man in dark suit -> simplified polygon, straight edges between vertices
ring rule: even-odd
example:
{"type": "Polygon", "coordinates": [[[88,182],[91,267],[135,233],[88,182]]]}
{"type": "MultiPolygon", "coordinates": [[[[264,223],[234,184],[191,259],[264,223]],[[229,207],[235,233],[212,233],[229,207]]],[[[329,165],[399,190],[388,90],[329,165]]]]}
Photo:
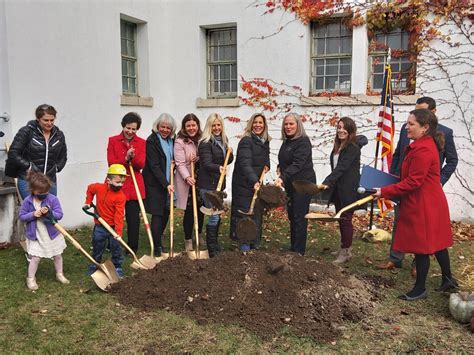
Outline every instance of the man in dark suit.
{"type": "MultiPolygon", "coordinates": [[[[444,134],[445,142],[444,150],[440,152],[441,180],[442,186],[446,183],[454,172],[458,163],[458,158],[454,142],[452,129],[438,123],[438,130],[444,134]]],[[[404,156],[406,147],[411,143],[409,138],[407,137],[406,124],[402,124],[399,140],[393,155],[390,169],[390,173],[400,177],[400,171],[404,156]]],[[[393,246],[399,213],[399,207],[395,205],[395,215],[392,233],[392,243],[390,249],[389,260],[378,266],[379,269],[384,269],[389,270],[402,267],[402,262],[404,257],[404,253],[394,251],[392,247],[393,246]]],[[[415,109],[428,109],[436,114],[436,103],[434,99],[430,97],[422,97],[417,100],[415,109]]],[[[416,269],[412,266],[412,276],[416,276],[416,269]]]]}

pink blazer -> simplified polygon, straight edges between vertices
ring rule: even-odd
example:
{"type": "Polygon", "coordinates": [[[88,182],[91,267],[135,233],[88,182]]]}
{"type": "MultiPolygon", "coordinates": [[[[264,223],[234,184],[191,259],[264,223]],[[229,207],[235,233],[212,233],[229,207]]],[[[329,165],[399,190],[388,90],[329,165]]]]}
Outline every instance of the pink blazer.
{"type": "Polygon", "coordinates": [[[197,156],[197,149],[194,143],[190,141],[186,143],[182,138],[176,138],[174,146],[174,157],[176,169],[174,182],[175,190],[177,198],[176,203],[176,207],[185,210],[187,202],[189,191],[190,186],[186,183],[185,179],[191,175],[191,169],[190,164],[192,157],[197,156]]]}

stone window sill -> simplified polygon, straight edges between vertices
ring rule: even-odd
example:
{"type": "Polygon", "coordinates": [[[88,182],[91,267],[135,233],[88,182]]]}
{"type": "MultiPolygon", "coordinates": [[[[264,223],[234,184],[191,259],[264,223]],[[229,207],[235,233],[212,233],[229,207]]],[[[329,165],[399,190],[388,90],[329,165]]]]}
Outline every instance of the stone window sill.
{"type": "Polygon", "coordinates": [[[197,98],[196,101],[196,107],[200,108],[211,107],[238,107],[240,106],[240,102],[239,98],[217,98],[209,99],[197,98]]]}
{"type": "Polygon", "coordinates": [[[136,106],[153,107],[153,98],[151,97],[129,96],[131,95],[121,95],[121,100],[120,104],[123,106],[136,106]]]}
{"type": "MultiPolygon", "coordinates": [[[[359,94],[359,95],[342,96],[326,97],[309,97],[303,96],[300,100],[300,105],[303,106],[367,106],[380,105],[381,100],[380,96],[372,96],[359,94]]],[[[417,95],[394,95],[394,105],[413,105],[417,102],[415,101],[421,96],[417,95]]]]}

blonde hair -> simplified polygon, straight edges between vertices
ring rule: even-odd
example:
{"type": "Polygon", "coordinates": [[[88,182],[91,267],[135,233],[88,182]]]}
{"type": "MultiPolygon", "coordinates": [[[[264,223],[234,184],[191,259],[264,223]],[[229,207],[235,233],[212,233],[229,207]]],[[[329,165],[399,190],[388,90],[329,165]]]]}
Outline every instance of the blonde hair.
{"type": "Polygon", "coordinates": [[[199,142],[202,143],[200,142],[206,143],[210,141],[213,136],[212,131],[212,126],[215,120],[218,120],[221,124],[222,131],[221,132],[222,142],[225,148],[228,148],[228,139],[225,133],[225,129],[224,122],[221,116],[217,113],[211,113],[208,117],[206,121],[205,126],[203,130],[201,138],[199,142]]]}
{"type": "Polygon", "coordinates": [[[175,121],[171,115],[167,113],[162,113],[153,123],[152,128],[153,132],[158,133],[158,128],[160,124],[165,123],[169,124],[171,128],[170,138],[173,138],[175,134],[176,129],[176,125],[175,121]]]}
{"type": "Polygon", "coordinates": [[[281,139],[285,142],[288,138],[285,133],[284,125],[285,121],[288,117],[290,117],[294,118],[297,124],[297,129],[295,135],[289,139],[296,139],[302,137],[307,137],[300,115],[296,113],[288,113],[284,118],[283,123],[282,121],[281,135],[281,139]]]}
{"type": "Polygon", "coordinates": [[[263,113],[256,113],[251,116],[251,117],[247,123],[243,136],[247,136],[250,137],[253,131],[253,124],[255,120],[257,117],[261,117],[263,119],[264,125],[264,130],[262,134],[262,138],[266,141],[270,141],[272,139],[271,138],[268,133],[268,127],[267,120],[263,113]]]}

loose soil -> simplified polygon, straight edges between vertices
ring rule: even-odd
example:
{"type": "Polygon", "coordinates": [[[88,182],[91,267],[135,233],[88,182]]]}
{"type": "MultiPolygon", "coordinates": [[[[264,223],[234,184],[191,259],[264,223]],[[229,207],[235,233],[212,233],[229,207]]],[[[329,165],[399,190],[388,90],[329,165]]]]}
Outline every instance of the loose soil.
{"type": "Polygon", "coordinates": [[[142,271],[114,285],[111,291],[123,305],[129,305],[145,311],[163,309],[193,317],[198,323],[215,322],[226,324],[237,324],[246,328],[264,338],[272,337],[286,327],[295,335],[311,337],[320,342],[329,342],[337,338],[344,328],[343,322],[358,322],[371,314],[380,295],[377,289],[380,284],[380,280],[374,285],[370,279],[360,279],[346,273],[340,268],[319,259],[308,257],[303,257],[293,253],[271,253],[256,251],[246,255],[236,252],[224,252],[215,258],[206,260],[191,260],[184,256],[164,260],[152,270],[142,271]]]}

